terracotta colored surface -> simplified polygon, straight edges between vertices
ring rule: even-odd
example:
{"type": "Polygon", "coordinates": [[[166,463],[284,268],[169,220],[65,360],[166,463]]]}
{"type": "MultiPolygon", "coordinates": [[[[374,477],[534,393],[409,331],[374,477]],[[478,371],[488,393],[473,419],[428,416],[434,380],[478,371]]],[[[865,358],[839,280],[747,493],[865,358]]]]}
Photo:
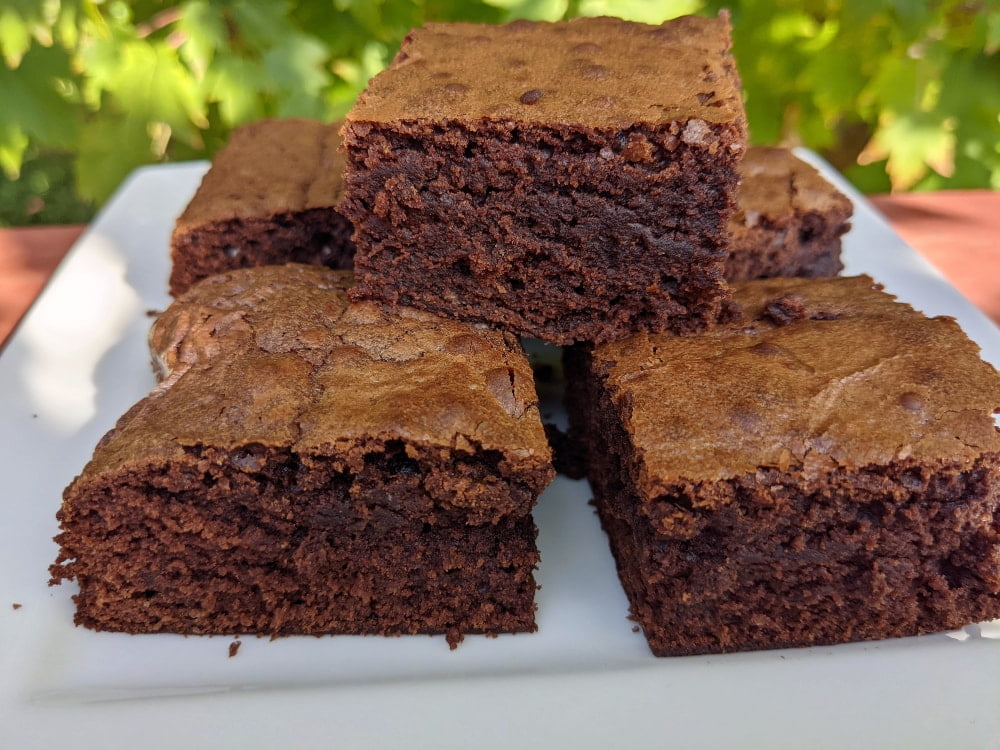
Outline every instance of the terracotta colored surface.
{"type": "MultiPolygon", "coordinates": [[[[885,214],[900,235],[934,264],[968,298],[1000,325],[1000,192],[984,191],[955,191],[872,197],[871,202],[885,214]]],[[[8,229],[0,229],[0,342],[4,341],[42,288],[56,266],[85,227],[75,226],[8,229]]]]}
{"type": "Polygon", "coordinates": [[[4,343],[14,327],[40,292],[60,261],[85,228],[85,224],[67,226],[0,229],[0,347],[4,343]]]}
{"type": "Polygon", "coordinates": [[[872,203],[885,214],[897,232],[943,273],[959,291],[1000,325],[1000,192],[984,190],[968,190],[871,197],[872,203]]]}

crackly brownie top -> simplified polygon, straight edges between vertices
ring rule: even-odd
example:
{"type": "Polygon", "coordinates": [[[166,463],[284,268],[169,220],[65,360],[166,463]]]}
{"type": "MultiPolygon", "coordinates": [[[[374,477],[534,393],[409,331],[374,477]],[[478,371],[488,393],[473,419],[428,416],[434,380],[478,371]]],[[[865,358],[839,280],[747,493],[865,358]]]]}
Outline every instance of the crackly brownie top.
{"type": "Polygon", "coordinates": [[[352,273],[300,264],[237,270],[205,279],[175,301],[153,326],[149,340],[161,385],[134,407],[102,441],[87,472],[113,472],[133,465],[165,462],[184,456],[184,449],[203,447],[232,450],[249,445],[288,449],[302,456],[330,456],[352,469],[363,459],[365,447],[395,439],[446,462],[457,452],[497,451],[516,474],[525,469],[543,477],[551,457],[539,416],[530,366],[515,338],[407,308],[387,309],[375,303],[349,303],[345,292],[353,284],[352,273]]]}
{"type": "Polygon", "coordinates": [[[817,477],[834,468],[885,464],[894,459],[920,461],[969,460],[986,451],[1000,451],[1000,438],[991,415],[1000,405],[1000,376],[950,317],[927,318],[884,292],[867,276],[826,279],[769,279],[734,284],[734,298],[744,307],[745,319],[692,338],[642,335],[596,348],[594,366],[603,373],[638,455],[641,492],[652,499],[676,480],[711,481],[754,472],[759,467],[799,468],[808,477],[817,477]]]}
{"type": "Polygon", "coordinates": [[[691,139],[701,139],[708,123],[733,123],[743,130],[744,116],[739,79],[731,56],[728,16],[722,13],[718,19],[686,16],[655,26],[609,18],[583,18],[554,23],[519,21],[500,26],[460,23],[427,25],[409,33],[392,65],[373,79],[348,116],[349,122],[517,120],[532,123],[560,123],[593,127],[623,128],[636,123],[698,122],[689,125],[691,139]]]}
{"type": "Polygon", "coordinates": [[[280,213],[335,206],[340,201],[344,157],[339,151],[341,122],[326,125],[312,119],[263,120],[234,130],[229,142],[216,156],[194,197],[178,220],[176,231],[183,232],[211,222],[269,216],[280,213]]]}
{"type": "Polygon", "coordinates": [[[740,166],[741,181],[738,209],[729,223],[733,231],[756,226],[763,219],[774,221],[786,221],[795,216],[812,212],[828,216],[835,222],[845,222],[853,212],[851,201],[822,177],[816,169],[799,159],[788,149],[776,147],[749,147],[740,166]]]}

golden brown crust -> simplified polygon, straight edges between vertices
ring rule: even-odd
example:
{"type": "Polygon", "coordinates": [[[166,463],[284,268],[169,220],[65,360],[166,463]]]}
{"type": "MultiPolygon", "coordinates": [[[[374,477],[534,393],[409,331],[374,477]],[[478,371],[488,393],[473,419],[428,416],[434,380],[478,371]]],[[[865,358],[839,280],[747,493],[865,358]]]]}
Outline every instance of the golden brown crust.
{"type": "Polygon", "coordinates": [[[191,202],[177,221],[174,235],[189,232],[201,225],[213,222],[270,216],[274,214],[337,206],[341,197],[344,157],[340,152],[340,122],[327,125],[316,121],[300,119],[264,120],[234,130],[229,144],[218,153],[191,202]]]}
{"type": "Polygon", "coordinates": [[[638,336],[595,348],[595,368],[606,373],[606,386],[624,415],[624,426],[641,461],[640,493],[655,498],[670,481],[712,481],[755,472],[759,467],[800,468],[805,477],[818,479],[838,467],[854,468],[906,459],[923,462],[972,461],[985,452],[1000,452],[1000,437],[990,414],[1000,407],[1000,377],[950,317],[928,318],[895,301],[866,276],[828,279],[774,279],[734,284],[734,299],[743,307],[747,321],[722,327],[698,337],[638,336]]]}
{"type": "Polygon", "coordinates": [[[642,123],[692,122],[689,138],[710,137],[705,123],[745,123],[739,81],[729,50],[731,44],[728,17],[724,13],[717,19],[687,16],[654,26],[608,18],[580,18],[560,23],[515,22],[502,27],[463,23],[431,24],[409,33],[391,67],[373,79],[348,116],[352,122],[513,120],[531,123],[559,123],[616,128],[642,123]],[[456,64],[456,49],[461,47],[461,64],[456,64]]]}
{"type": "Polygon", "coordinates": [[[152,394],[134,407],[103,440],[85,473],[92,475],[173,460],[195,445],[227,450],[249,444],[288,449],[300,455],[333,456],[347,464],[363,460],[364,445],[402,439],[409,447],[441,454],[498,451],[507,464],[536,472],[552,459],[539,417],[530,367],[516,339],[499,332],[478,328],[410,309],[389,310],[374,303],[349,303],[344,292],[352,280],[351,273],[298,264],[245,269],[206,279],[176,301],[155,323],[149,340],[162,382],[152,394]]]}

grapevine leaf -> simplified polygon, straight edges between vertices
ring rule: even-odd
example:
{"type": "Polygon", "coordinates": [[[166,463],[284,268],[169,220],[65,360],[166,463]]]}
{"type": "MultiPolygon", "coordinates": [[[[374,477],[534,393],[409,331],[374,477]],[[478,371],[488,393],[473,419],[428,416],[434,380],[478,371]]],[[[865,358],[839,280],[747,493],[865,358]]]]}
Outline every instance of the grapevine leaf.
{"type": "Polygon", "coordinates": [[[284,0],[238,0],[232,7],[233,13],[240,31],[248,44],[254,49],[266,50],[299,31],[288,19],[288,3],[284,0]]]}
{"type": "Polygon", "coordinates": [[[932,168],[941,175],[950,176],[954,167],[955,135],[949,124],[916,114],[897,116],[886,114],[859,158],[860,163],[886,160],[886,170],[889,175],[894,190],[907,190],[927,174],[928,168],[932,168]]]}
{"type": "Polygon", "coordinates": [[[105,71],[101,78],[101,84],[113,97],[119,109],[135,120],[149,123],[163,122],[175,133],[189,142],[197,138],[196,129],[191,126],[208,127],[203,104],[197,94],[197,88],[189,72],[181,63],[175,50],[160,41],[147,42],[135,40],[120,46],[120,63],[115,70],[105,71]]]}
{"type": "Polygon", "coordinates": [[[352,98],[364,89],[370,79],[385,67],[388,62],[388,49],[383,45],[376,43],[370,43],[365,46],[358,61],[350,60],[338,60],[331,65],[333,71],[349,85],[352,98]]]}
{"type": "Polygon", "coordinates": [[[62,46],[67,49],[73,49],[77,47],[78,42],[80,35],[79,30],[80,18],[78,14],[78,10],[75,3],[71,2],[61,2],[59,9],[59,14],[55,25],[56,37],[62,46]]]}
{"type": "Polygon", "coordinates": [[[986,41],[984,51],[987,55],[993,55],[1000,50],[1000,12],[996,12],[986,15],[986,41]]]}
{"type": "Polygon", "coordinates": [[[327,48],[318,40],[304,34],[294,34],[283,39],[263,56],[263,65],[280,96],[277,115],[284,117],[323,117],[326,109],[320,95],[323,89],[331,83],[332,77],[324,66],[328,58],[327,48]]]}
{"type": "Polygon", "coordinates": [[[57,82],[61,78],[69,75],[68,58],[62,50],[55,48],[46,48],[35,45],[26,54],[17,70],[11,71],[0,65],[0,89],[3,93],[0,109],[0,125],[6,123],[14,125],[29,137],[51,146],[66,147],[73,145],[77,118],[74,106],[57,92],[57,82]]]}
{"type": "Polygon", "coordinates": [[[854,112],[856,99],[865,83],[865,78],[857,66],[857,52],[828,49],[824,53],[811,56],[805,64],[801,78],[801,89],[812,92],[812,97],[817,107],[830,122],[842,113],[854,112]]]}
{"type": "Polygon", "coordinates": [[[76,166],[77,189],[82,196],[100,203],[106,200],[128,174],[135,168],[154,160],[150,137],[143,123],[133,118],[105,116],[91,120],[82,128],[76,166]]]}
{"type": "MultiPolygon", "coordinates": [[[[369,36],[369,32],[352,16],[347,11],[335,10],[313,4],[298,5],[299,28],[308,30],[311,35],[323,40],[330,52],[331,56],[336,58],[353,57],[362,49],[369,36]]],[[[397,48],[403,34],[391,38],[393,46],[397,48]]],[[[421,25],[421,18],[413,25],[421,25]]]]}
{"type": "Polygon", "coordinates": [[[220,115],[225,125],[230,128],[264,117],[263,95],[268,91],[270,84],[267,74],[261,65],[253,60],[236,57],[219,57],[213,61],[206,75],[203,88],[207,100],[218,102],[220,115]]]}
{"type": "Polygon", "coordinates": [[[383,27],[383,21],[384,3],[373,0],[367,0],[363,2],[351,2],[340,5],[340,9],[348,12],[364,32],[365,36],[377,36],[383,27]]]}
{"type": "Polygon", "coordinates": [[[223,14],[218,8],[203,0],[193,0],[181,6],[177,29],[183,39],[178,51],[183,59],[199,79],[203,78],[215,54],[227,46],[227,37],[223,14]]]}
{"type": "Polygon", "coordinates": [[[615,16],[632,21],[651,24],[660,24],[669,19],[697,12],[703,3],[697,0],[581,0],[578,9],[579,14],[583,16],[615,16]]]}
{"type": "Polygon", "coordinates": [[[139,43],[133,35],[128,35],[115,29],[109,29],[106,36],[89,36],[81,44],[78,56],[80,64],[84,72],[82,89],[84,101],[91,110],[98,110],[102,103],[102,94],[113,89],[123,64],[123,54],[125,45],[139,43]]]}
{"type": "Polygon", "coordinates": [[[28,25],[12,7],[0,8],[0,51],[8,68],[15,69],[19,66],[24,55],[31,45],[31,35],[28,25]]]}
{"type": "Polygon", "coordinates": [[[500,10],[484,3],[471,3],[466,0],[424,0],[423,4],[426,20],[443,21],[461,20],[480,23],[496,23],[501,21],[503,17],[500,10]]]}
{"type": "Polygon", "coordinates": [[[16,123],[0,118],[0,167],[10,180],[14,180],[18,178],[24,154],[29,142],[26,134],[16,123]]]}
{"type": "Polygon", "coordinates": [[[888,110],[894,112],[904,112],[914,109],[918,104],[918,75],[916,61],[910,59],[891,56],[886,56],[878,72],[861,92],[859,100],[862,105],[876,110],[888,110]]]}
{"type": "Polygon", "coordinates": [[[568,8],[568,0],[484,0],[485,4],[507,11],[508,19],[527,19],[532,20],[555,21],[563,17],[568,8]]]}
{"type": "Polygon", "coordinates": [[[781,44],[786,44],[800,40],[806,40],[814,38],[819,31],[819,27],[814,18],[805,12],[798,11],[780,13],[774,16],[769,27],[769,34],[774,43],[781,44]]]}

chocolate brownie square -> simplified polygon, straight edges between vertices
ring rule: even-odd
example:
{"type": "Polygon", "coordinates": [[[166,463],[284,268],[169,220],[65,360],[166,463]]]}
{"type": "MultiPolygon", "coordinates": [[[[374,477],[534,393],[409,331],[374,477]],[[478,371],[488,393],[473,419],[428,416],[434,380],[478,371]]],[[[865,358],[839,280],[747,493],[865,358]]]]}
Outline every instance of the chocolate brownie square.
{"type": "Polygon", "coordinates": [[[613,340],[636,330],[693,332],[714,324],[729,290],[721,277],[746,130],[738,76],[731,56],[728,19],[684,17],[656,27],[609,18],[583,18],[561,23],[516,22],[508,25],[430,24],[409,34],[391,66],[372,80],[348,115],[343,135],[347,156],[343,212],[355,225],[357,285],[351,296],[413,306],[556,343],[613,340]]]}
{"type": "Polygon", "coordinates": [[[635,617],[656,655],[678,655],[826,644],[930,633],[1000,617],[1000,436],[991,415],[1000,407],[1000,377],[950,318],[926,318],[883,292],[867,277],[824,279],[778,279],[736,283],[733,297],[743,305],[748,319],[695,337],[639,336],[589,350],[577,347],[568,359],[575,427],[584,433],[595,500],[635,617]]]}
{"type": "Polygon", "coordinates": [[[528,363],[515,338],[410,309],[387,310],[375,303],[348,303],[351,273],[310,266],[292,265],[239,270],[206,279],[176,301],[155,323],[150,339],[162,383],[129,411],[99,443],[92,460],[65,492],[53,583],[74,578],[79,584],[75,622],[94,629],[138,633],[376,634],[445,633],[452,646],[465,634],[534,631],[534,568],[538,560],[531,509],[553,474],[528,363]]]}
{"type": "Polygon", "coordinates": [[[750,147],[739,168],[742,177],[737,211],[730,221],[733,245],[725,266],[725,277],[729,282],[778,276],[805,277],[833,276],[841,271],[841,237],[849,230],[853,207],[850,200],[829,183],[812,167],[796,157],[790,150],[773,147],[750,147]]]}
{"type": "Polygon", "coordinates": [[[299,262],[338,268],[351,268],[354,249],[350,238],[352,225],[335,209],[341,197],[344,156],[340,153],[340,122],[327,125],[315,121],[293,119],[263,121],[238,128],[232,135],[229,144],[218,153],[190,204],[178,219],[171,240],[173,266],[169,284],[171,294],[178,296],[199,280],[216,273],[253,266],[299,262]]]}

